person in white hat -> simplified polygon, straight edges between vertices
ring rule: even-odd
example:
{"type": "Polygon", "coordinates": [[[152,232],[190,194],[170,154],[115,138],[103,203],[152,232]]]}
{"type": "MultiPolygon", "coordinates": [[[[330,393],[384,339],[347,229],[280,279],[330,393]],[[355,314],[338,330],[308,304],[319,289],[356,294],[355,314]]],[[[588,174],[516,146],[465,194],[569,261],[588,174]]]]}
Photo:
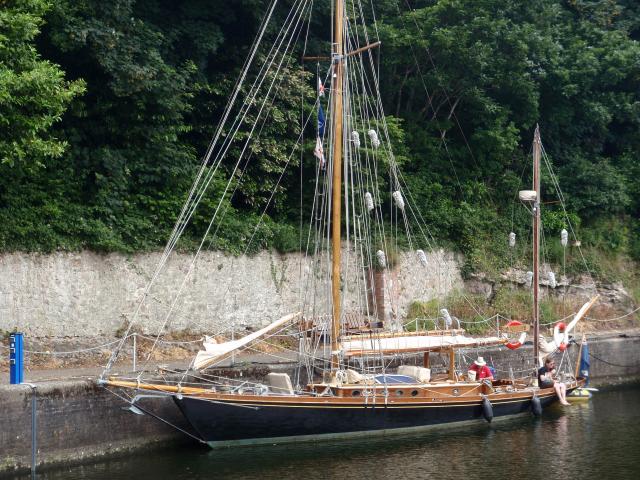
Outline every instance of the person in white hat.
{"type": "Polygon", "coordinates": [[[485,379],[492,380],[494,379],[493,375],[490,369],[486,364],[486,362],[482,356],[479,356],[474,362],[469,369],[469,372],[475,372],[475,380],[481,380],[485,379]]]}

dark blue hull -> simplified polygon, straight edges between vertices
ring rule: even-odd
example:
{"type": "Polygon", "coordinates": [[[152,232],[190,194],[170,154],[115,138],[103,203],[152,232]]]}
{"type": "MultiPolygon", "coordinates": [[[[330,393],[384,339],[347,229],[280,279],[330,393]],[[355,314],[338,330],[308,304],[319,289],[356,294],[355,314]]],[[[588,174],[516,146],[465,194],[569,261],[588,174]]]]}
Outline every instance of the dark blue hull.
{"type": "MultiPolygon", "coordinates": [[[[429,426],[470,421],[484,421],[482,402],[453,403],[424,403],[409,405],[318,405],[310,405],[303,402],[284,405],[262,404],[258,402],[241,404],[221,401],[214,402],[192,397],[185,397],[174,400],[201,438],[213,446],[226,444],[249,443],[274,443],[326,436],[331,437],[387,431],[414,430],[429,426]]],[[[493,416],[498,417],[532,412],[531,397],[518,399],[494,400],[492,404],[493,416]]],[[[539,397],[543,408],[557,400],[556,395],[549,394],[539,397]]]]}

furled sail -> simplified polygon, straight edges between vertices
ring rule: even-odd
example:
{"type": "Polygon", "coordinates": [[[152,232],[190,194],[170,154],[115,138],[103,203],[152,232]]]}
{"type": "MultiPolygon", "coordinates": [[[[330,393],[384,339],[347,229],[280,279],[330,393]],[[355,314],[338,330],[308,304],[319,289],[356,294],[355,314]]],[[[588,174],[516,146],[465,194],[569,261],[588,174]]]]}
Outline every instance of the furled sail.
{"type": "Polygon", "coordinates": [[[491,337],[475,338],[463,335],[404,335],[406,336],[355,338],[351,337],[342,341],[341,344],[345,356],[354,356],[379,353],[388,354],[407,352],[416,352],[434,350],[445,348],[469,348],[504,344],[506,339],[498,337],[491,337]]]}
{"type": "Polygon", "coordinates": [[[221,359],[232,352],[250,344],[252,342],[277,328],[282,326],[300,316],[302,312],[297,312],[285,316],[265,327],[259,330],[239,339],[220,343],[209,337],[203,342],[204,350],[199,351],[196,356],[193,367],[197,370],[201,370],[211,365],[216,361],[221,359]]]}
{"type": "Polygon", "coordinates": [[[589,301],[584,304],[575,316],[573,320],[568,325],[566,330],[569,332],[574,328],[578,321],[582,319],[595,303],[599,299],[600,295],[598,293],[596,296],[592,297],[589,301]]]}

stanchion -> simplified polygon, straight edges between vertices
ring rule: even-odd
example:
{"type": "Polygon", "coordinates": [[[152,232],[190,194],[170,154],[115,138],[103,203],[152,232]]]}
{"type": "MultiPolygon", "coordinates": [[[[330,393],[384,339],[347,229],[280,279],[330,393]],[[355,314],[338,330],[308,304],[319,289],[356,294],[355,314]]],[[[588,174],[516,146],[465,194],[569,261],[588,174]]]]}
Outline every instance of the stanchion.
{"type": "Polygon", "coordinates": [[[37,451],[37,386],[33,384],[29,383],[21,383],[32,389],[31,428],[31,476],[32,480],[36,480],[37,455],[36,457],[37,451]]]}
{"type": "Polygon", "coordinates": [[[133,346],[132,344],[133,350],[132,354],[133,356],[133,360],[132,371],[136,373],[137,367],[137,333],[134,332],[132,336],[133,338],[133,346]]]}

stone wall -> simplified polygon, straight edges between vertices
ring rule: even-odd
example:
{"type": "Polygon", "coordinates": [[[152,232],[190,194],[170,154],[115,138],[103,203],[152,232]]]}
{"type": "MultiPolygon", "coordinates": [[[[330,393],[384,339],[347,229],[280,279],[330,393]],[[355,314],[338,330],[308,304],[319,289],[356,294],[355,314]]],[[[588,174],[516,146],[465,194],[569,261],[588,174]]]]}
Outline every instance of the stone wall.
{"type": "MultiPolygon", "coordinates": [[[[636,307],[634,300],[621,282],[617,281],[609,283],[600,281],[594,282],[592,278],[584,274],[568,276],[557,273],[555,284],[551,284],[548,276],[551,269],[548,264],[543,264],[541,268],[540,287],[540,295],[542,299],[549,298],[562,299],[566,298],[577,306],[585,303],[597,293],[601,296],[595,309],[605,310],[612,309],[625,313],[632,312],[636,307]]],[[[489,300],[493,299],[501,288],[506,287],[510,288],[514,287],[532,289],[527,280],[527,271],[511,268],[502,273],[498,280],[489,278],[483,273],[472,273],[464,282],[464,288],[469,293],[482,296],[489,300]]]]}
{"type": "MultiPolygon", "coordinates": [[[[70,380],[39,383],[36,390],[37,465],[50,465],[82,462],[104,456],[121,454],[170,442],[183,441],[187,438],[172,428],[145,415],[136,415],[123,408],[124,402],[90,380],[70,380]]],[[[0,415],[0,473],[13,470],[25,470],[31,466],[31,439],[32,389],[25,385],[0,385],[0,401],[2,408],[0,415]]],[[[184,428],[190,428],[171,399],[145,399],[143,405],[166,420],[184,428]]]]}
{"type": "MultiPolygon", "coordinates": [[[[112,337],[131,317],[160,258],[160,253],[139,254],[130,256],[116,254],[102,255],[89,252],[43,254],[0,254],[0,331],[21,330],[31,337],[112,337]]],[[[190,273],[191,256],[184,254],[172,255],[139,313],[139,324],[146,333],[156,333],[164,321],[176,294],[182,287],[182,293],[170,317],[169,330],[189,329],[195,332],[214,332],[226,329],[231,325],[254,328],[270,322],[285,314],[299,310],[303,297],[310,306],[313,291],[318,299],[325,298],[325,280],[326,264],[314,269],[309,260],[298,254],[281,255],[267,251],[254,256],[231,257],[218,252],[203,252],[190,273]]],[[[412,300],[428,300],[462,287],[460,272],[454,254],[442,251],[428,254],[429,268],[423,267],[413,255],[401,254],[393,273],[388,278],[389,290],[393,292],[394,302],[393,310],[401,317],[412,300]]],[[[345,291],[345,310],[356,309],[363,303],[355,277],[354,255],[344,250],[343,284],[345,291]]],[[[319,312],[327,312],[327,303],[316,303],[319,312]]]]}
{"type": "Polygon", "coordinates": [[[590,373],[593,386],[616,385],[640,380],[640,332],[634,332],[620,333],[598,336],[589,340],[590,358],[590,373]]]}

